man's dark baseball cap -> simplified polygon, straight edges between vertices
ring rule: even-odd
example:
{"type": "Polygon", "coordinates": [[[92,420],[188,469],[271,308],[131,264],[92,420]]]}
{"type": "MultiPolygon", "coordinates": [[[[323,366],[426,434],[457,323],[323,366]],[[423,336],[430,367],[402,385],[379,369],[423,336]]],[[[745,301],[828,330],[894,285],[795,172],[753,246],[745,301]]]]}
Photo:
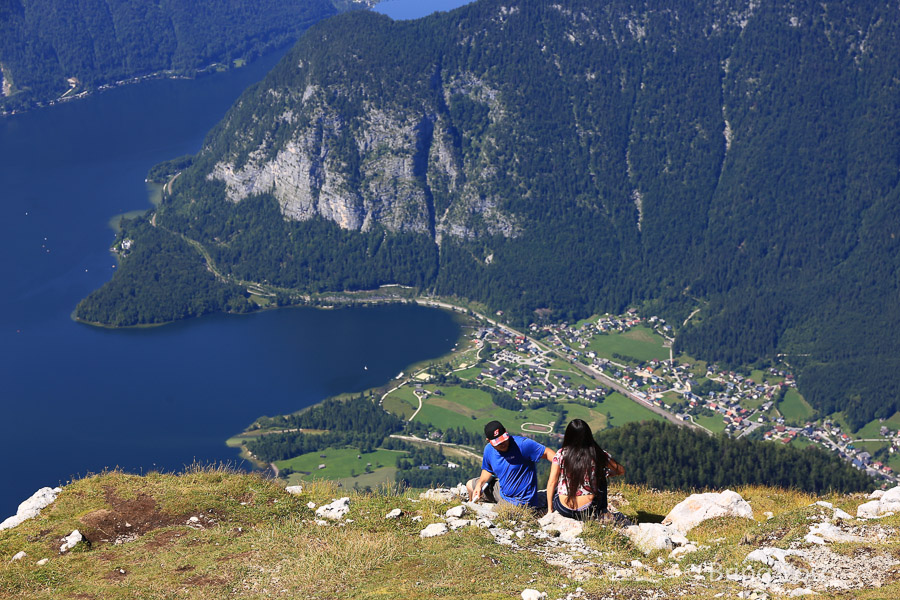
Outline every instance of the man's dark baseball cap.
{"type": "Polygon", "coordinates": [[[486,439],[489,440],[492,445],[496,447],[509,439],[509,436],[506,430],[499,421],[491,421],[485,426],[484,430],[486,439]]]}

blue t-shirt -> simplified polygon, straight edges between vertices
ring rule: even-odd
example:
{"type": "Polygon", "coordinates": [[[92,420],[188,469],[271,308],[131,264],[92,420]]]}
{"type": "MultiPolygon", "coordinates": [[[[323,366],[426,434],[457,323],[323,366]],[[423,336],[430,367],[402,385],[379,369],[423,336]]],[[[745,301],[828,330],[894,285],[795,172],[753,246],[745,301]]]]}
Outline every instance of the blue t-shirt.
{"type": "Polygon", "coordinates": [[[508,450],[501,454],[489,442],[485,447],[483,455],[482,468],[497,477],[500,487],[500,494],[502,499],[510,503],[520,505],[528,504],[537,506],[537,486],[536,463],[543,457],[546,450],[545,446],[530,439],[519,436],[511,436],[508,450]]]}

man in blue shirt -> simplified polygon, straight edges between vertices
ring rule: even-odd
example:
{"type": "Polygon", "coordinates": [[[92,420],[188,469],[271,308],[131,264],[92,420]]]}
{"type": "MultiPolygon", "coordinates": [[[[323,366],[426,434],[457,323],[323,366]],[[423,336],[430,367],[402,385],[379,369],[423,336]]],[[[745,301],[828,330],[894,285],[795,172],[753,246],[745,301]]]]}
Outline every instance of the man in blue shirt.
{"type": "Polygon", "coordinates": [[[488,502],[504,501],[516,505],[525,505],[537,508],[546,508],[546,495],[538,493],[536,464],[542,457],[551,462],[555,454],[553,450],[525,437],[509,435],[503,425],[497,421],[492,421],[485,426],[485,436],[488,442],[484,449],[481,476],[471,480],[466,484],[470,500],[474,502],[482,498],[488,502]]]}

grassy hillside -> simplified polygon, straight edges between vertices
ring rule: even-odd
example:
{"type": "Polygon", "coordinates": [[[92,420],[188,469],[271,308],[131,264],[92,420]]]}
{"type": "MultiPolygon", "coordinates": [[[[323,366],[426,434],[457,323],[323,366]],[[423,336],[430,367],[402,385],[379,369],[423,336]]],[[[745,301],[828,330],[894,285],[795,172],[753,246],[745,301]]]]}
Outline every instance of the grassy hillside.
{"type": "MultiPolygon", "coordinates": [[[[518,598],[525,587],[545,591],[550,598],[671,598],[737,597],[741,584],[717,575],[749,571],[746,554],[763,545],[785,548],[810,546],[802,541],[812,519],[823,512],[812,495],[754,486],[737,490],[753,507],[755,520],[721,518],[706,522],[687,534],[701,549],[676,562],[661,550],[645,556],[616,530],[589,523],[583,534],[584,546],[558,545],[534,536],[536,517],[512,510],[503,511],[495,521],[498,528],[522,528],[527,532],[511,546],[497,544],[487,528],[466,527],[436,538],[422,539],[419,531],[439,518],[453,504],[419,499],[419,493],[386,488],[374,494],[351,494],[324,482],[306,484],[301,495],[291,496],[276,484],[257,476],[212,469],[193,469],[181,475],[107,473],[74,482],[38,517],[0,535],[0,597],[5,599],[94,598],[191,599],[254,598],[518,598]],[[344,495],[350,496],[350,512],[342,522],[319,525],[309,502],[321,505],[344,495]],[[91,541],[60,556],[60,540],[77,528],[91,541]],[[394,507],[405,511],[398,521],[383,518],[394,507]],[[712,564],[718,565],[715,573],[692,573],[712,564]],[[23,560],[9,561],[20,550],[28,554],[23,560]]],[[[900,591],[897,581],[896,564],[899,516],[880,520],[874,527],[886,535],[884,542],[837,544],[821,550],[853,567],[861,555],[872,568],[860,570],[866,586],[885,584],[881,589],[854,589],[835,595],[825,590],[820,597],[895,598],[900,591]]],[[[613,484],[611,503],[635,521],[659,521],[685,494],[613,484]]],[[[864,495],[825,497],[853,515],[864,495]]],[[[854,532],[872,528],[855,524],[854,532]]],[[[753,571],[765,570],[756,562],[753,571]]]]}

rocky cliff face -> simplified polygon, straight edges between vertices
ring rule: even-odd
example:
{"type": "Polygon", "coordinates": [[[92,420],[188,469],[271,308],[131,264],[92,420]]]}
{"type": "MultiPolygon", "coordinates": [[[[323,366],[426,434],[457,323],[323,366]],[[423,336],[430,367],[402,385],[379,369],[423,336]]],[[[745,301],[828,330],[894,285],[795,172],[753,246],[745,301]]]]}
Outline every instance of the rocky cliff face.
{"type": "MultiPolygon", "coordinates": [[[[338,85],[326,88],[310,83],[302,91],[299,103],[287,105],[270,117],[273,128],[290,127],[290,135],[277,144],[271,135],[264,135],[239,166],[232,157],[216,162],[207,178],[224,181],[228,199],[235,203],[253,195],[270,193],[277,199],[285,219],[303,221],[320,215],[347,230],[369,231],[376,223],[391,232],[412,232],[432,235],[439,245],[444,236],[466,239],[486,234],[515,237],[522,230],[511,213],[500,208],[500,200],[481,191],[494,183],[494,170],[487,165],[487,157],[479,156],[474,161],[480,168],[464,175],[460,153],[453,145],[453,126],[437,104],[414,114],[390,103],[363,102],[360,114],[350,119],[329,101],[329,95],[348,96],[353,91],[338,85]],[[444,201],[435,201],[432,182],[439,182],[444,201]]],[[[486,108],[490,128],[504,127],[500,94],[467,73],[441,87],[443,105],[459,94],[486,108]]],[[[270,96],[292,96],[292,90],[268,90],[270,96]]]]}

